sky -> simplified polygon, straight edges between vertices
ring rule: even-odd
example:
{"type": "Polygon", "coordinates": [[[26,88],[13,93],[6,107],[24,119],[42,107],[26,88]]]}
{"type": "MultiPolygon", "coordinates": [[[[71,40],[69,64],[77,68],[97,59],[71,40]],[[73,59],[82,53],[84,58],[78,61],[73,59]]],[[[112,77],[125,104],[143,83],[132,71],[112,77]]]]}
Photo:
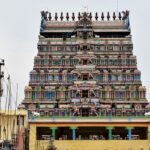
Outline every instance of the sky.
{"type": "MultiPolygon", "coordinates": [[[[137,56],[138,68],[142,73],[142,80],[143,84],[147,89],[147,97],[150,102],[150,71],[149,67],[150,63],[150,10],[149,8],[150,4],[150,0],[118,0],[118,5],[116,0],[54,0],[56,1],[50,0],[0,0],[0,59],[5,59],[5,66],[3,69],[5,73],[4,84],[5,88],[8,75],[9,73],[11,78],[12,86],[12,104],[13,106],[17,97],[18,105],[24,98],[24,86],[28,85],[29,79],[29,73],[33,68],[34,56],[38,55],[37,54],[37,45],[40,26],[40,22],[41,18],[40,12],[43,10],[49,11],[53,14],[57,11],[60,15],[60,12],[71,12],[69,13],[75,12],[75,13],[84,11],[85,9],[93,13],[98,12],[100,15],[102,11],[106,12],[110,11],[110,13],[119,11],[128,10],[130,11],[130,19],[131,29],[134,47],[133,53],[137,56]],[[16,89],[18,85],[18,90],[16,89]]],[[[7,97],[6,88],[5,89],[2,99],[3,109],[7,97]]]]}

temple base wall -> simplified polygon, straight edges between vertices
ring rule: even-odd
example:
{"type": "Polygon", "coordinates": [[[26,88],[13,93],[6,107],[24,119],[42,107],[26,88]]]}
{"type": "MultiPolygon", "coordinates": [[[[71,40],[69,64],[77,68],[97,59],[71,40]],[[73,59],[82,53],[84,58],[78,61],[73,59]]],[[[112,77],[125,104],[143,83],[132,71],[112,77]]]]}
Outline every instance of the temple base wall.
{"type": "MultiPolygon", "coordinates": [[[[148,140],[130,140],[132,141],[122,140],[116,141],[112,140],[108,141],[104,140],[96,141],[85,140],[83,141],[79,140],[73,141],[68,141],[62,140],[64,141],[57,141],[57,139],[54,143],[54,144],[58,150],[149,150],[150,148],[150,141],[148,140]]],[[[35,148],[31,147],[33,148],[30,147],[30,150],[46,150],[48,146],[49,142],[50,141],[36,141],[36,143],[35,148]]]]}

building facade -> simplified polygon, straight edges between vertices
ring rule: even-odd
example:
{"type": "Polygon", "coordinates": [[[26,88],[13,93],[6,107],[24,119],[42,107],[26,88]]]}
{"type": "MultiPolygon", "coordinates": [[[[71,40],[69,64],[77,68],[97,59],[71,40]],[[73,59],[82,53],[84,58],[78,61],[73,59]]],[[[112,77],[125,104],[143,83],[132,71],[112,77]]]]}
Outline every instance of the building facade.
{"type": "Polygon", "coordinates": [[[145,113],[145,107],[148,103],[146,97],[146,90],[144,86],[142,86],[141,79],[141,72],[138,70],[136,56],[133,55],[133,46],[129,20],[129,13],[127,10],[122,17],[120,13],[118,19],[114,12],[112,20],[110,20],[110,16],[108,12],[106,19],[105,18],[103,12],[100,19],[96,12],[94,21],[91,13],[86,13],[78,14],[78,21],[76,21],[73,13],[70,21],[69,14],[67,13],[65,22],[63,19],[64,17],[62,13],[59,20],[57,13],[55,15],[55,20],[51,20],[51,14],[48,16],[47,12],[42,12],[41,30],[40,31],[38,46],[38,53],[34,60],[34,65],[33,69],[30,73],[30,79],[29,84],[25,89],[25,98],[23,102],[29,110],[32,110],[40,112],[41,116],[49,116],[53,115],[58,116],[64,116],[68,115],[73,116],[100,116],[98,115],[106,116],[111,114],[115,116],[141,115],[145,113]]]}
{"type": "Polygon", "coordinates": [[[148,102],[146,98],[146,90],[141,81],[141,73],[138,69],[137,64],[137,60],[133,53],[133,47],[129,16],[129,11],[126,11],[117,15],[113,12],[112,18],[108,12],[105,17],[103,12],[101,15],[84,12],[80,14],[79,12],[77,18],[73,12],[71,16],[67,13],[65,17],[62,12],[59,17],[56,12],[54,18],[52,18],[51,13],[43,11],[41,13],[41,23],[39,39],[37,46],[38,52],[34,59],[34,64],[33,69],[30,73],[30,80],[28,86],[25,87],[25,99],[22,101],[29,113],[30,139],[30,149],[46,148],[44,142],[53,137],[57,146],[61,149],[61,143],[56,140],[97,140],[110,140],[114,139],[119,140],[129,140],[134,139],[142,140],[148,145],[149,122],[146,118],[142,118],[148,109],[147,106],[148,102]],[[35,118],[32,112],[37,112],[41,115],[35,118]],[[121,117],[126,117],[122,121],[121,117]],[[142,117],[141,118],[137,120],[138,117],[142,117]]]}
{"type": "Polygon", "coordinates": [[[1,110],[0,113],[0,149],[7,149],[16,150],[21,142],[22,144],[22,149],[25,149],[25,146],[27,149],[27,146],[24,145],[27,144],[27,140],[26,137],[27,133],[26,133],[28,117],[27,119],[27,111],[23,109],[19,108],[18,110],[1,110]]]}

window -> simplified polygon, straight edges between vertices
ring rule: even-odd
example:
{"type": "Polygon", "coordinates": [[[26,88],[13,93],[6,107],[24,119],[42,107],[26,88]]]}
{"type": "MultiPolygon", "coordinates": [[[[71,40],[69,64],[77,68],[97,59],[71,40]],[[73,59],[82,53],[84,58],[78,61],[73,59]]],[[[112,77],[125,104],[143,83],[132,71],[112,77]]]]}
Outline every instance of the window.
{"type": "Polygon", "coordinates": [[[17,116],[17,125],[24,125],[24,116],[17,116]]]}
{"type": "Polygon", "coordinates": [[[67,74],[67,79],[68,81],[72,81],[73,79],[73,75],[71,74],[67,74]]]}
{"type": "Polygon", "coordinates": [[[105,60],[103,59],[102,58],[100,63],[101,65],[105,65],[105,60]]]}
{"type": "Polygon", "coordinates": [[[92,59],[92,64],[96,65],[97,64],[97,60],[96,59],[92,59]]]}
{"type": "Polygon", "coordinates": [[[126,65],[130,65],[130,59],[126,59],[126,65]]]}
{"type": "Polygon", "coordinates": [[[85,59],[83,59],[83,65],[87,65],[88,61],[85,59]]]}
{"type": "Polygon", "coordinates": [[[59,75],[54,75],[54,79],[55,81],[59,81],[59,75]]]}
{"type": "Polygon", "coordinates": [[[45,81],[45,79],[44,75],[41,75],[40,77],[40,81],[43,82],[45,81]]]}
{"type": "Polygon", "coordinates": [[[114,46],[114,51],[119,51],[119,47],[118,46],[114,46]]]}
{"type": "Polygon", "coordinates": [[[76,46],[71,46],[70,49],[72,51],[78,51],[78,47],[76,46]]]}
{"type": "Polygon", "coordinates": [[[75,73],[73,76],[73,80],[75,81],[79,78],[78,77],[75,73]]]}
{"type": "Polygon", "coordinates": [[[99,80],[102,81],[103,81],[103,74],[100,74],[98,77],[99,80]]]}
{"type": "Polygon", "coordinates": [[[54,81],[54,75],[49,75],[48,78],[48,80],[52,81],[53,79],[54,81]]]}
{"type": "Polygon", "coordinates": [[[118,77],[118,81],[122,81],[122,75],[119,75],[118,77]]]}
{"type": "Polygon", "coordinates": [[[82,93],[82,98],[88,98],[88,90],[83,90],[82,93]]]}
{"type": "Polygon", "coordinates": [[[50,64],[49,63],[48,59],[45,59],[45,63],[44,61],[45,65],[46,65],[50,64]]]}
{"type": "Polygon", "coordinates": [[[134,98],[134,91],[132,91],[131,94],[131,98],[134,98]]]}
{"type": "Polygon", "coordinates": [[[61,60],[61,64],[64,65],[65,65],[65,58],[62,58],[61,60]]]}
{"type": "Polygon", "coordinates": [[[87,50],[87,46],[83,46],[83,50],[87,50]]]}
{"type": "Polygon", "coordinates": [[[72,57],[70,60],[70,65],[73,65],[74,61],[72,57]]]}
{"type": "Polygon", "coordinates": [[[102,91],[102,99],[105,99],[106,98],[105,91],[102,91]]]}
{"type": "Polygon", "coordinates": [[[101,51],[105,51],[106,50],[106,46],[102,46],[98,48],[97,46],[97,50],[101,49],[99,50],[101,51]]]}
{"type": "Polygon", "coordinates": [[[62,74],[59,74],[59,80],[62,81],[62,74]]]}
{"type": "Polygon", "coordinates": [[[35,94],[36,97],[34,98],[38,98],[36,99],[40,98],[40,92],[38,91],[35,92],[36,96],[35,94]]]}
{"type": "Polygon", "coordinates": [[[126,81],[126,74],[123,74],[123,81],[126,81]]]}
{"type": "Polygon", "coordinates": [[[83,80],[86,81],[88,80],[88,75],[84,74],[86,75],[83,75],[83,80]]]}
{"type": "Polygon", "coordinates": [[[47,99],[51,99],[55,97],[55,92],[53,91],[46,91],[45,94],[45,98],[47,99]]]}
{"type": "Polygon", "coordinates": [[[36,95],[35,97],[35,91],[33,91],[32,94],[32,99],[35,99],[36,95]]]}
{"type": "Polygon", "coordinates": [[[138,74],[134,74],[134,81],[140,81],[140,75],[138,74]]]}
{"type": "Polygon", "coordinates": [[[73,59],[73,64],[75,65],[79,64],[79,60],[77,59],[73,59]]]}
{"type": "Polygon", "coordinates": [[[60,65],[61,64],[61,60],[53,60],[53,64],[56,65],[60,65]]]}
{"type": "Polygon", "coordinates": [[[138,100],[139,97],[139,91],[135,91],[135,95],[138,100]]]}
{"type": "Polygon", "coordinates": [[[44,59],[41,59],[41,65],[44,65],[44,59]]]}
{"type": "Polygon", "coordinates": [[[111,81],[112,79],[112,77],[110,73],[108,76],[108,81],[111,81]]]}
{"type": "Polygon", "coordinates": [[[76,90],[72,90],[74,91],[71,91],[71,98],[75,98],[79,96],[76,95],[79,95],[79,91],[78,93],[76,90]]]}
{"type": "Polygon", "coordinates": [[[131,59],[131,65],[136,65],[136,60],[135,59],[131,59]]]}
{"type": "Polygon", "coordinates": [[[70,65],[70,60],[68,59],[66,59],[65,63],[66,61],[66,65],[70,65]]]}
{"type": "Polygon", "coordinates": [[[109,51],[113,51],[113,46],[107,46],[107,50],[109,51]]]}

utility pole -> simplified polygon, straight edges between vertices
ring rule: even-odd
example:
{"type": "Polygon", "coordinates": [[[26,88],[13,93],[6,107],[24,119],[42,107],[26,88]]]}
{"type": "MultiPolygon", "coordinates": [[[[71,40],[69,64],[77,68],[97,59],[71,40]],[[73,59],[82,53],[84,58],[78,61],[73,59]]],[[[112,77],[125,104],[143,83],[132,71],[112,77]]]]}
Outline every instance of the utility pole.
{"type": "Polygon", "coordinates": [[[4,72],[1,71],[1,67],[4,66],[4,60],[3,58],[0,62],[0,112],[1,110],[1,99],[3,92],[2,85],[2,81],[1,81],[4,76],[4,72]]]}
{"type": "MultiPolygon", "coordinates": [[[[4,72],[1,71],[1,66],[4,66],[4,61],[3,58],[0,62],[0,127],[2,123],[1,109],[1,99],[3,92],[2,86],[2,82],[1,81],[4,76],[4,72]]],[[[1,130],[3,129],[0,129],[0,140],[1,138],[1,132],[2,134],[1,130]]]]}

